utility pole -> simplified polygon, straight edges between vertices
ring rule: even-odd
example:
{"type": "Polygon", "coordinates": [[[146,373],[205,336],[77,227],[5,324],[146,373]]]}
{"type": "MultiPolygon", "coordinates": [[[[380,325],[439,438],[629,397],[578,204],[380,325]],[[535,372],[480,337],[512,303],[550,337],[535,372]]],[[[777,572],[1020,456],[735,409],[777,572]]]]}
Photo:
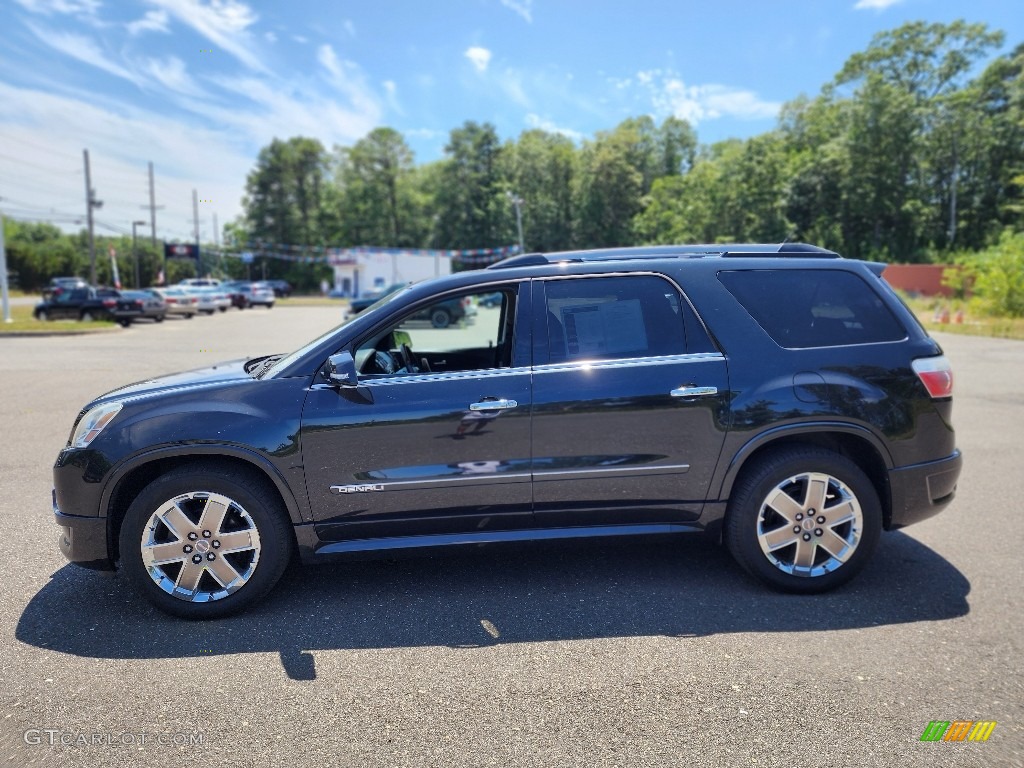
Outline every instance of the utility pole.
{"type": "Polygon", "coordinates": [[[522,223],[521,212],[521,207],[524,201],[522,198],[510,191],[506,191],[506,195],[515,207],[517,225],[519,248],[520,254],[525,252],[522,223]]]}
{"type": "Polygon", "coordinates": [[[96,285],[96,267],[94,233],[93,208],[102,208],[102,201],[96,200],[95,191],[91,186],[89,154],[87,149],[83,149],[85,184],[86,190],[88,240],[90,267],[90,285],[96,285]]]}
{"type": "Polygon", "coordinates": [[[12,323],[8,288],[7,268],[4,235],[4,221],[2,211],[0,211],[0,303],[2,303],[3,323],[12,323]]]}
{"type": "Polygon", "coordinates": [[[215,212],[212,214],[213,228],[213,239],[215,247],[219,247],[220,244],[219,239],[219,233],[217,215],[215,212]]]}
{"type": "Polygon", "coordinates": [[[148,166],[149,194],[149,205],[140,206],[140,208],[150,210],[151,244],[154,249],[156,249],[156,211],[165,207],[155,205],[155,197],[154,176],[153,163],[149,161],[148,166]]]}
{"type": "Polygon", "coordinates": [[[134,263],[135,287],[137,289],[141,288],[140,277],[140,271],[139,258],[137,246],[137,226],[144,226],[148,223],[144,221],[132,221],[132,243],[134,263]]]}
{"type": "Polygon", "coordinates": [[[196,265],[197,277],[201,277],[200,232],[198,214],[198,203],[197,190],[193,189],[192,198],[193,196],[193,213],[194,231],[196,250],[196,265]]]}

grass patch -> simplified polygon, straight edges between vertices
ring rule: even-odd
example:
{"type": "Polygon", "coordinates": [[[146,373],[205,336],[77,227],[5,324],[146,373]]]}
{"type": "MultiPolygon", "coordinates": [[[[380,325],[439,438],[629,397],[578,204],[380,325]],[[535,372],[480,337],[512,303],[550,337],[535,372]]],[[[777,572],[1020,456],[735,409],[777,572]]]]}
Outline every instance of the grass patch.
{"type": "Polygon", "coordinates": [[[321,306],[336,307],[340,309],[348,305],[348,300],[335,299],[319,296],[292,296],[285,299],[280,298],[276,300],[275,307],[300,307],[321,306]]]}
{"type": "Polygon", "coordinates": [[[939,298],[911,297],[904,295],[903,298],[929,332],[933,331],[969,335],[1024,340],[1024,318],[1001,317],[987,314],[979,308],[976,302],[957,300],[947,300],[939,298]],[[944,319],[948,309],[948,321],[944,319]]]}
{"type": "Polygon", "coordinates": [[[96,320],[91,322],[69,321],[64,320],[48,321],[40,321],[33,318],[33,306],[11,306],[12,323],[4,323],[0,317],[0,335],[27,335],[43,333],[90,333],[110,330],[118,327],[113,321],[96,320]]]}

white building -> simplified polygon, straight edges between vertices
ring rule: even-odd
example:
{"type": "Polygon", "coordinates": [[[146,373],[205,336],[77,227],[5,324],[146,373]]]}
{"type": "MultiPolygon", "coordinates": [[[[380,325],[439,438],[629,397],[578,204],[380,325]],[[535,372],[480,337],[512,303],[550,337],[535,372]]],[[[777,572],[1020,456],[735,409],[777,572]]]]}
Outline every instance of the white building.
{"type": "Polygon", "coordinates": [[[392,249],[355,248],[337,251],[330,256],[334,271],[334,288],[343,292],[350,297],[359,297],[378,292],[396,283],[408,283],[431,277],[451,274],[451,257],[442,251],[423,251],[392,249]]]}

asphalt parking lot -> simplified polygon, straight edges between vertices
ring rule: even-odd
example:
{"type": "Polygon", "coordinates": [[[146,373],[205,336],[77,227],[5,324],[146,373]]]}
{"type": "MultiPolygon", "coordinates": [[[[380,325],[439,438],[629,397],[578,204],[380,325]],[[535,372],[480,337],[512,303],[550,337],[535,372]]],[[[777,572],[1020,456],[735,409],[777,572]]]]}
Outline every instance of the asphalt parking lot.
{"type": "Polygon", "coordinates": [[[941,516],[884,538],[871,563],[855,582],[827,596],[797,597],[768,593],[741,573],[725,553],[696,539],[483,549],[421,559],[291,568],[269,599],[246,615],[203,624],[173,620],[130,598],[120,580],[67,565],[58,551],[50,507],[51,467],[79,408],[91,397],[126,382],[226,359],[290,350],[339,322],[340,308],[276,308],[270,312],[239,312],[81,337],[0,338],[0,525],[0,764],[20,766],[489,766],[1024,766],[1024,535],[1017,495],[1024,419],[1024,342],[941,336],[957,377],[955,421],[966,463],[957,501],[941,516]],[[920,743],[929,720],[996,720],[987,743],[920,743]]]}

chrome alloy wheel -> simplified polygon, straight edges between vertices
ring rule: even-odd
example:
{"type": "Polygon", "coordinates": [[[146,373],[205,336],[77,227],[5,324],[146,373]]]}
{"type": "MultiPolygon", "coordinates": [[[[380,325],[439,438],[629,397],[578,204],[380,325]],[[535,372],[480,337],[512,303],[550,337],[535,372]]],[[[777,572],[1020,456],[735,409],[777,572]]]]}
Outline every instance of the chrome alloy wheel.
{"type": "Polygon", "coordinates": [[[141,552],[144,567],[155,584],[165,592],[178,599],[188,602],[208,602],[224,598],[242,588],[253,575],[259,560],[261,549],[259,533],[253,519],[240,504],[221,494],[205,492],[188,492],[166,501],[152,514],[143,530],[141,552]]]}
{"type": "Polygon", "coordinates": [[[762,551],[770,563],[783,572],[800,577],[818,577],[836,570],[850,559],[857,548],[864,530],[863,513],[858,499],[844,483],[831,475],[817,472],[809,472],[793,476],[776,485],[765,497],[757,517],[757,537],[762,551]]]}

